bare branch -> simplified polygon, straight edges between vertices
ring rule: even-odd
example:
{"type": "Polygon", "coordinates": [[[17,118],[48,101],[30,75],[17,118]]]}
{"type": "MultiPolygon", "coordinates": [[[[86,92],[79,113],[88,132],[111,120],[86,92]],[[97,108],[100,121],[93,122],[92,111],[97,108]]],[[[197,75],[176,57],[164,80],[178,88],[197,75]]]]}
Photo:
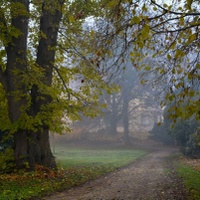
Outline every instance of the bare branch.
{"type": "MultiPolygon", "coordinates": [[[[185,17],[183,16],[179,17],[177,17],[166,19],[168,20],[163,21],[160,23],[159,23],[152,27],[150,28],[152,29],[165,24],[168,22],[175,20],[178,20],[185,17]]],[[[153,17],[152,19],[154,19],[153,17]]]]}
{"type": "Polygon", "coordinates": [[[147,20],[151,21],[152,20],[158,19],[168,13],[167,12],[167,11],[163,12],[162,14],[154,16],[154,17],[147,18],[147,20]]]}

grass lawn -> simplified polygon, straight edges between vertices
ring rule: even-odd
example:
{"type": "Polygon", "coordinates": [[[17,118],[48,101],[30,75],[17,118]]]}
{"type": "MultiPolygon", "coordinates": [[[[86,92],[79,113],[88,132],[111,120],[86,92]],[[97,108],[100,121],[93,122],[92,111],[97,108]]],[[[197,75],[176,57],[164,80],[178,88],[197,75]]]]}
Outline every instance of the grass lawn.
{"type": "Polygon", "coordinates": [[[74,146],[70,147],[66,147],[60,146],[56,147],[56,151],[55,155],[60,167],[59,171],[53,171],[40,166],[37,166],[36,172],[27,173],[23,172],[19,172],[15,174],[9,175],[0,175],[0,200],[13,200],[28,199],[32,197],[40,197],[52,193],[52,192],[62,190],[74,186],[79,185],[85,182],[96,178],[101,175],[112,171],[118,168],[126,165],[132,162],[136,159],[146,154],[146,152],[138,150],[122,148],[94,148],[76,147],[74,146]]]}
{"type": "Polygon", "coordinates": [[[180,164],[178,168],[178,174],[183,180],[184,184],[188,190],[189,190],[190,194],[192,200],[200,200],[200,171],[195,170],[190,166],[184,164],[180,164]]]}
{"type": "Polygon", "coordinates": [[[65,147],[59,147],[56,151],[55,155],[59,164],[60,165],[65,168],[78,167],[83,167],[87,166],[94,167],[94,166],[109,167],[115,168],[124,166],[132,162],[136,159],[142,156],[145,152],[140,150],[136,150],[123,148],[123,149],[103,148],[92,148],[94,149],[86,148],[77,148],[71,147],[73,148],[65,147]]]}

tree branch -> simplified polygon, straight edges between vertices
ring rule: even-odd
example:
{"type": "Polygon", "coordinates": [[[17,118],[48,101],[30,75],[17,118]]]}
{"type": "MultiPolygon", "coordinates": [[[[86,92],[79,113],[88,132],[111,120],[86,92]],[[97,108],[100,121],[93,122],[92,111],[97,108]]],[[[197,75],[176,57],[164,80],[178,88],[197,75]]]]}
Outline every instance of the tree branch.
{"type": "Polygon", "coordinates": [[[68,100],[70,100],[70,93],[69,89],[66,84],[58,68],[54,66],[53,67],[56,71],[62,82],[65,89],[66,89],[68,96],[68,100]]]}
{"type": "Polygon", "coordinates": [[[196,12],[197,13],[192,12],[194,13],[189,13],[177,12],[169,10],[156,3],[154,0],[151,0],[151,3],[155,5],[167,13],[168,13],[176,15],[192,16],[200,16],[200,13],[198,13],[196,12]]]}
{"type": "Polygon", "coordinates": [[[168,11],[163,12],[162,14],[154,16],[154,17],[148,18],[146,19],[150,21],[153,20],[158,19],[168,13],[167,12],[168,11]]]}
{"type": "Polygon", "coordinates": [[[167,33],[173,33],[187,30],[188,29],[192,29],[190,28],[196,27],[200,25],[200,23],[198,24],[193,25],[178,29],[172,30],[171,30],[157,31],[153,30],[156,34],[167,33]]]}
{"type": "MultiPolygon", "coordinates": [[[[151,27],[151,29],[152,29],[165,24],[168,22],[175,20],[178,20],[185,17],[183,16],[181,17],[179,17],[171,18],[161,22],[162,23],[159,23],[151,27]]],[[[153,18],[152,17],[152,19],[153,19],[153,18]]]]}

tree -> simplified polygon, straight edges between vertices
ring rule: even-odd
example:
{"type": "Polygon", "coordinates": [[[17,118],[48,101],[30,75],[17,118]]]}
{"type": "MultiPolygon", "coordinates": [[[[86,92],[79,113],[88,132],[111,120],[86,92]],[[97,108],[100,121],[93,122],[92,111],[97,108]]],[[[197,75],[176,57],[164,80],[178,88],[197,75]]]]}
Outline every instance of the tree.
{"type": "MultiPolygon", "coordinates": [[[[138,73],[128,58],[120,67],[124,69],[117,74],[119,76],[112,78],[112,82],[118,85],[120,89],[111,94],[104,92],[100,95],[99,100],[107,106],[101,110],[101,115],[94,119],[89,121],[84,118],[82,123],[84,125],[88,132],[96,132],[100,134],[104,133],[109,134],[114,138],[120,135],[117,135],[117,128],[119,127],[123,129],[123,139],[126,144],[130,143],[131,136],[129,131],[135,132],[144,130],[144,126],[148,126],[150,124],[144,124],[146,120],[141,119],[144,115],[144,119],[151,118],[151,122],[158,122],[157,120],[159,104],[154,98],[154,96],[157,91],[150,88],[151,87],[143,86],[140,82],[138,73]],[[142,125],[141,121],[144,122],[142,125]],[[148,113],[146,112],[148,108],[148,113]]],[[[77,124],[81,126],[80,122],[77,124]]]]}
{"type": "Polygon", "coordinates": [[[47,88],[51,86],[52,82],[53,64],[55,60],[55,47],[57,43],[58,29],[62,14],[59,9],[63,5],[64,1],[54,2],[55,6],[55,10],[51,10],[50,5],[51,1],[44,1],[41,5],[40,32],[44,35],[38,38],[37,53],[34,65],[35,65],[35,70],[37,69],[41,76],[35,74],[31,76],[33,66],[30,66],[28,50],[28,43],[29,19],[31,14],[29,10],[29,0],[20,0],[18,1],[13,1],[3,2],[1,9],[1,22],[3,27],[1,37],[1,52],[4,56],[1,56],[0,80],[4,90],[5,99],[7,106],[8,126],[3,128],[13,132],[14,142],[14,155],[17,168],[22,168],[27,162],[32,169],[35,163],[42,164],[51,167],[55,167],[56,164],[50,149],[48,134],[49,126],[47,122],[48,117],[42,117],[38,123],[34,122],[30,124],[29,120],[35,118],[45,110],[45,106],[51,104],[52,98],[49,94],[41,91],[40,83],[47,88]],[[33,78],[37,79],[36,82],[29,82],[28,78],[33,78]],[[33,126],[29,130],[28,126],[33,126]],[[9,12],[11,16],[7,16],[9,12]]]}
{"type": "Polygon", "coordinates": [[[1,107],[0,120],[0,129],[13,136],[14,144],[13,144],[15,163],[17,168],[23,168],[28,165],[32,170],[35,164],[40,164],[49,167],[56,167],[55,159],[51,151],[49,141],[49,130],[57,132],[62,132],[64,128],[68,128],[62,121],[63,116],[67,115],[70,120],[78,119],[80,111],[89,116],[93,116],[97,113],[98,101],[97,95],[101,88],[108,88],[102,79],[102,75],[100,71],[96,66],[96,62],[90,63],[86,55],[95,52],[93,48],[88,48],[88,44],[84,41],[87,37],[89,42],[94,38],[93,33],[85,29],[84,24],[87,16],[97,13],[97,5],[92,1],[88,1],[83,5],[83,1],[47,0],[42,1],[36,0],[13,0],[7,1],[2,0],[0,10],[0,22],[1,26],[0,39],[0,103],[1,107]],[[81,74],[83,78],[77,90],[72,83],[76,76],[81,74]]]}
{"type": "MultiPolygon", "coordinates": [[[[199,12],[200,2],[195,0],[187,1],[181,1],[166,2],[150,0],[146,1],[128,0],[111,1],[107,7],[113,11],[107,13],[107,17],[114,27],[110,34],[113,35],[117,34],[123,38],[124,46],[128,46],[132,45],[133,49],[131,54],[132,58],[132,61],[137,69],[146,71],[147,74],[154,73],[157,81],[165,81],[167,84],[167,92],[164,100],[162,104],[164,105],[169,101],[176,99],[176,103],[174,106],[174,114],[170,117],[177,118],[187,118],[195,114],[199,121],[199,90],[196,89],[199,88],[200,71],[199,62],[199,20],[200,14],[199,12]],[[153,65],[145,62],[140,65],[137,62],[151,57],[154,62],[153,65]],[[189,106],[183,106],[187,100],[189,106]]],[[[143,80],[145,83],[147,80],[143,80]]]]}

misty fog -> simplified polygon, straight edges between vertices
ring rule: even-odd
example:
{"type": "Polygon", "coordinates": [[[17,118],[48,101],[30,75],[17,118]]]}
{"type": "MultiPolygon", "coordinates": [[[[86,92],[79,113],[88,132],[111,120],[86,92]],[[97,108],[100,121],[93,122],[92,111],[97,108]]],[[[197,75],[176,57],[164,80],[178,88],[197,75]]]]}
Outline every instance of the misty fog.
{"type": "Polygon", "coordinates": [[[132,145],[136,144],[140,141],[145,144],[153,142],[151,131],[158,123],[163,122],[163,108],[160,107],[159,97],[160,89],[152,88],[151,85],[141,84],[141,74],[136,70],[131,61],[128,59],[121,67],[116,76],[112,76],[112,82],[119,88],[118,91],[113,92],[110,94],[104,91],[99,96],[99,103],[107,106],[100,110],[100,114],[96,117],[93,118],[82,116],[80,121],[70,122],[72,131],[62,135],[52,134],[50,135],[52,146],[59,145],[59,142],[66,144],[75,142],[82,143],[96,143],[103,144],[108,143],[124,145],[132,145]]]}

